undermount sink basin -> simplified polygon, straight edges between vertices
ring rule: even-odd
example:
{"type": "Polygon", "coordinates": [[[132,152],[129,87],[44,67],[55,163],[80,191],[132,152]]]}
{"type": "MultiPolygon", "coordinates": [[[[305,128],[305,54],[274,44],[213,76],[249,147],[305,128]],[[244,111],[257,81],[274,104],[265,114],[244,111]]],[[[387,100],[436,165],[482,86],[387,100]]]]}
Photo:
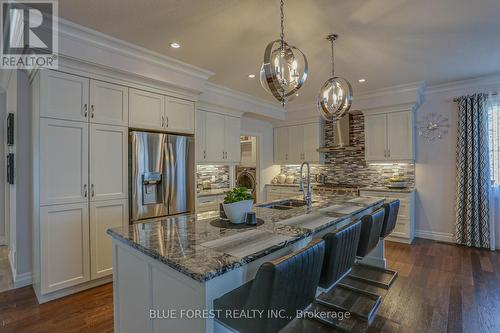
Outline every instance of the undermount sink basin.
{"type": "Polygon", "coordinates": [[[306,206],[307,202],[303,200],[293,199],[286,199],[288,200],[284,200],[267,204],[259,205],[257,207],[269,208],[272,209],[284,210],[293,209],[291,208],[306,206]]]}

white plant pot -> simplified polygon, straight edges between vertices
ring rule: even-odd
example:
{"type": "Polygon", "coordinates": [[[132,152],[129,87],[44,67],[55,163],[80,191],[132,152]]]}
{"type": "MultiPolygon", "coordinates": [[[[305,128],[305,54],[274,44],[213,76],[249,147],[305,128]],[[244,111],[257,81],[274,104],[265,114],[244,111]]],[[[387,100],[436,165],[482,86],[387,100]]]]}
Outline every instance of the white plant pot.
{"type": "Polygon", "coordinates": [[[227,204],[223,204],[223,208],[225,213],[227,217],[232,223],[236,224],[240,224],[245,222],[245,214],[252,211],[253,200],[244,200],[238,202],[227,204]]]}

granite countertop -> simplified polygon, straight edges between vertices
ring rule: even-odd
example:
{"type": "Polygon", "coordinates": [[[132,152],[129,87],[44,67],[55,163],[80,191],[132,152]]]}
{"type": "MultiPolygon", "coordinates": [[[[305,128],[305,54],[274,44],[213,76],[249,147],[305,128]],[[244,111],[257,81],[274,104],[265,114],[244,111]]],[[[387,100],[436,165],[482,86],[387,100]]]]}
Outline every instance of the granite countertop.
{"type": "Polygon", "coordinates": [[[221,195],[228,191],[230,191],[230,188],[219,188],[215,189],[201,190],[201,191],[197,193],[197,197],[212,196],[217,195],[221,195]]]}
{"type": "Polygon", "coordinates": [[[367,187],[363,187],[359,189],[362,191],[372,191],[385,192],[404,193],[410,193],[416,191],[416,187],[397,188],[379,187],[369,186],[367,187]]]}
{"type": "Polygon", "coordinates": [[[265,222],[261,226],[239,229],[227,229],[214,226],[210,223],[218,218],[218,212],[210,212],[177,216],[131,225],[126,228],[114,228],[106,231],[109,235],[199,282],[204,282],[310,236],[314,233],[346,221],[368,209],[383,204],[384,198],[364,197],[314,195],[311,211],[304,206],[286,210],[279,210],[261,207],[254,207],[257,217],[265,222]]]}

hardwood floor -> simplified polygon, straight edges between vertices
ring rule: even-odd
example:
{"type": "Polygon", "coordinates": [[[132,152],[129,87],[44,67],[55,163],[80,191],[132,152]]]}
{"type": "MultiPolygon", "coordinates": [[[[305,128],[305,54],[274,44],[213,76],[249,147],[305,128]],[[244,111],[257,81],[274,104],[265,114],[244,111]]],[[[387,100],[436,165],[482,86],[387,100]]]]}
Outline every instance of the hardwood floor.
{"type": "MultiPolygon", "coordinates": [[[[500,251],[477,250],[419,239],[412,246],[386,242],[386,255],[389,267],[398,270],[399,276],[389,291],[375,290],[381,294],[385,293],[382,305],[372,326],[367,329],[361,322],[354,331],[382,332],[500,332],[500,251]]],[[[112,284],[109,284],[44,304],[38,305],[30,287],[0,293],[0,332],[113,332],[112,284]]],[[[300,320],[287,331],[294,332],[335,332],[335,330],[317,323],[312,320],[300,320]]]]}

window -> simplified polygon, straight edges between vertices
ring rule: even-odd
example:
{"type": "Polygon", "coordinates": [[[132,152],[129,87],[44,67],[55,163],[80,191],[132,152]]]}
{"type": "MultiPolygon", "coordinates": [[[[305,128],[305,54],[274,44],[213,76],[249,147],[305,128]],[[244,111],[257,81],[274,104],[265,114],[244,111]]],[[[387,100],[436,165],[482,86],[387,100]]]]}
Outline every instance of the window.
{"type": "Polygon", "coordinates": [[[492,181],[495,186],[500,186],[500,98],[497,97],[491,100],[490,103],[488,117],[489,115],[489,145],[490,153],[491,175],[492,181]]]}

